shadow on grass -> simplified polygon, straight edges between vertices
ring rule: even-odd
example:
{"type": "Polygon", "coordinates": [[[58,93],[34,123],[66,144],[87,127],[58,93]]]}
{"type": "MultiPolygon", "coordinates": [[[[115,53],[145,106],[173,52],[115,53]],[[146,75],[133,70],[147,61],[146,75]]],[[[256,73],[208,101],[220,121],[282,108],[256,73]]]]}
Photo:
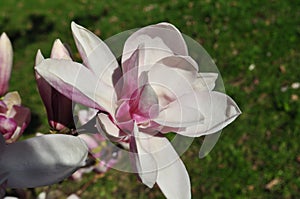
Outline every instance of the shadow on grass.
{"type": "Polygon", "coordinates": [[[41,120],[40,119],[39,115],[33,112],[31,112],[31,120],[28,126],[24,132],[25,135],[35,135],[35,134],[39,128],[42,124],[41,120]]]}

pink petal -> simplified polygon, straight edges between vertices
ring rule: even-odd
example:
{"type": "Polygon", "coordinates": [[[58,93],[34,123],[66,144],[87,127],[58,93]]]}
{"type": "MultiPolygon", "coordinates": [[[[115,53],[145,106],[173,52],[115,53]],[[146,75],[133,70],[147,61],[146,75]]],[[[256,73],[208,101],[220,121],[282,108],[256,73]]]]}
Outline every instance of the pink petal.
{"type": "Polygon", "coordinates": [[[148,82],[148,77],[146,72],[143,72],[140,76],[139,80],[140,82],[140,87],[138,93],[139,91],[138,103],[135,111],[131,110],[133,112],[134,112],[135,117],[134,115],[135,120],[139,123],[142,123],[158,116],[159,112],[159,105],[157,96],[154,90],[148,82]]]}
{"type": "MultiPolygon", "coordinates": [[[[51,89],[50,83],[49,85],[35,70],[35,76],[37,83],[38,88],[41,96],[42,98],[46,96],[47,96],[45,101],[49,103],[51,98],[51,92],[49,92],[49,89],[51,89]],[[44,92],[42,91],[47,90],[44,92]],[[43,94],[40,93],[43,92],[43,94]]],[[[38,51],[35,58],[35,66],[39,65],[44,59],[44,56],[43,56],[41,51],[39,49],[38,51]]]]}
{"type": "MultiPolygon", "coordinates": [[[[118,108],[117,112],[116,113],[116,118],[118,122],[125,122],[133,119],[134,120],[139,124],[140,123],[149,122],[150,119],[154,118],[158,115],[159,111],[159,107],[158,100],[156,94],[150,85],[149,85],[148,81],[147,72],[143,72],[139,78],[139,86],[131,96],[132,97],[128,100],[123,100],[122,98],[123,101],[118,108]]],[[[128,129],[126,130],[132,131],[132,129],[128,129]]]]}
{"type": "Polygon", "coordinates": [[[30,109],[22,106],[15,105],[13,107],[15,114],[13,117],[14,121],[17,123],[17,127],[14,133],[10,139],[9,141],[11,142],[15,142],[22,134],[26,128],[29,124],[31,119],[31,114],[30,109]]]}
{"type": "Polygon", "coordinates": [[[113,81],[112,77],[116,69],[118,69],[118,64],[115,57],[106,44],[94,34],[90,31],[81,26],[76,24],[77,23],[72,22],[71,26],[73,35],[76,43],[76,45],[83,60],[84,65],[91,69],[95,75],[98,79],[106,84],[111,87],[113,87],[113,81]]]}
{"type": "Polygon", "coordinates": [[[167,23],[159,23],[159,24],[148,26],[140,29],[131,35],[126,41],[124,47],[122,59],[122,63],[129,58],[134,51],[138,46],[143,45],[142,51],[144,51],[144,56],[140,58],[139,66],[150,66],[155,63],[159,60],[167,56],[176,54],[181,55],[188,55],[186,44],[181,34],[177,28],[171,24],[167,23]]]}
{"type": "Polygon", "coordinates": [[[132,100],[123,100],[122,103],[121,103],[116,111],[116,115],[115,116],[116,120],[120,123],[126,122],[132,120],[132,117],[130,111],[132,100]]]}
{"type": "Polygon", "coordinates": [[[13,118],[8,118],[2,115],[0,115],[0,134],[2,134],[6,140],[10,139],[17,127],[17,124],[13,118]]]}
{"type": "Polygon", "coordinates": [[[118,81],[122,81],[122,90],[118,92],[120,92],[121,100],[128,99],[130,99],[133,94],[138,88],[138,65],[139,53],[139,49],[136,49],[132,56],[122,64],[122,70],[123,74],[121,79],[118,81]]]}
{"type": "Polygon", "coordinates": [[[78,63],[66,60],[46,59],[34,68],[49,84],[63,94],[68,98],[74,101],[82,104],[86,106],[100,110],[104,110],[110,112],[114,112],[114,89],[98,81],[98,77],[94,75],[91,71],[82,65],[78,63]]]}
{"type": "MultiPolygon", "coordinates": [[[[67,127],[71,127],[74,123],[73,118],[73,110],[72,101],[63,95],[53,88],[51,90],[51,101],[52,107],[50,112],[53,112],[49,115],[48,113],[48,120],[50,124],[51,127],[57,130],[61,130],[67,127]]],[[[51,52],[51,58],[58,59],[72,60],[69,53],[67,49],[62,43],[59,39],[56,39],[53,45],[51,52]]]]}
{"type": "MultiPolygon", "coordinates": [[[[53,89],[47,81],[43,78],[35,71],[35,75],[37,86],[39,92],[43,102],[46,109],[48,121],[49,121],[49,118],[53,118],[52,99],[52,91],[53,89]]],[[[39,65],[44,59],[44,58],[40,50],[38,50],[35,61],[35,65],[39,65]]]]}
{"type": "Polygon", "coordinates": [[[5,114],[8,109],[6,105],[3,101],[4,100],[0,100],[0,113],[5,114]]]}
{"type": "Polygon", "coordinates": [[[74,125],[73,114],[73,110],[72,101],[54,89],[52,88],[51,92],[52,98],[52,118],[48,113],[48,118],[50,126],[55,129],[57,130],[61,130],[67,127],[70,128],[74,125]]]}
{"type": "Polygon", "coordinates": [[[8,90],[9,82],[8,84],[10,78],[13,60],[13,51],[11,43],[9,39],[5,33],[2,33],[1,37],[0,35],[0,96],[4,95],[7,91],[8,90]]]}

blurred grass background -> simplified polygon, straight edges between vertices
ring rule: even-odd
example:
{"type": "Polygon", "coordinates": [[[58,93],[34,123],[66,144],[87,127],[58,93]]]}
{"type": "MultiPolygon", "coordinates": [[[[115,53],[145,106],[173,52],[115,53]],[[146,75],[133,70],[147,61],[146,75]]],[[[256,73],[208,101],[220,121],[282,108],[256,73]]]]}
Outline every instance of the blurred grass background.
{"type": "MultiPolygon", "coordinates": [[[[126,30],[164,21],[174,24],[185,34],[202,44],[217,64],[223,78],[227,93],[237,102],[243,113],[234,123],[225,128],[219,141],[211,153],[203,159],[197,158],[201,139],[196,139],[191,147],[182,157],[191,178],[193,198],[300,198],[300,153],[299,149],[300,135],[300,88],[295,88],[296,82],[300,82],[300,2],[291,0],[253,0],[249,1],[219,0],[190,1],[186,0],[156,1],[138,1],[131,0],[115,1],[79,0],[69,1],[51,0],[12,0],[8,1],[0,0],[0,32],[6,32],[12,41],[14,49],[14,63],[10,86],[10,91],[16,90],[20,92],[24,105],[32,109],[32,121],[26,133],[47,132],[48,127],[44,109],[36,88],[33,72],[34,60],[37,50],[41,49],[45,57],[49,56],[53,41],[57,38],[70,45],[73,52],[77,52],[75,47],[70,28],[70,22],[74,21],[94,32],[104,40],[109,37],[126,30]]],[[[83,193],[82,198],[164,198],[157,186],[150,190],[140,183],[134,175],[111,170],[101,179],[91,186],[83,193]]],[[[67,182],[54,186],[55,189],[61,189],[66,195],[75,192],[94,176],[90,175],[79,183],[67,182]]]]}

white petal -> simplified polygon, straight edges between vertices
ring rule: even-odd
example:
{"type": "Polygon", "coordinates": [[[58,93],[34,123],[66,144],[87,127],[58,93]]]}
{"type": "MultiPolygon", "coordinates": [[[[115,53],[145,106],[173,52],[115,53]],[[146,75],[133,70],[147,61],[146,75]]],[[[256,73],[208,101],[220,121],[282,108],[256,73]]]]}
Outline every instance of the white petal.
{"type": "Polygon", "coordinates": [[[54,43],[51,51],[51,56],[49,57],[56,59],[61,59],[72,60],[68,51],[61,41],[58,39],[56,39],[54,43]]]}
{"type": "Polygon", "coordinates": [[[21,98],[18,92],[16,91],[12,91],[14,92],[10,92],[6,94],[3,98],[3,100],[8,108],[9,109],[13,109],[11,108],[15,105],[21,105],[21,98]]]}
{"type": "Polygon", "coordinates": [[[40,64],[35,67],[35,70],[53,87],[61,93],[70,99],[77,102],[92,108],[113,112],[114,108],[112,107],[113,103],[114,89],[111,87],[98,81],[98,77],[94,74],[88,69],[82,65],[78,63],[67,60],[45,59],[40,64]]]}
{"type": "Polygon", "coordinates": [[[157,167],[156,162],[152,155],[149,151],[152,146],[150,144],[150,140],[152,136],[146,134],[141,132],[140,133],[137,126],[135,122],[134,126],[133,137],[131,137],[130,144],[130,149],[132,157],[134,161],[134,165],[137,172],[142,182],[150,188],[152,188],[156,181],[157,177],[157,167]]]}
{"type": "Polygon", "coordinates": [[[80,125],[83,125],[90,121],[93,117],[95,117],[98,112],[98,110],[90,108],[89,109],[85,110],[87,109],[82,109],[78,111],[78,119],[80,123],[80,125]]]}
{"type": "Polygon", "coordinates": [[[157,165],[157,171],[158,173],[156,182],[166,197],[166,198],[179,199],[191,198],[191,188],[189,176],[185,167],[183,163],[171,144],[167,138],[158,136],[152,136],[147,139],[148,146],[142,145],[147,148],[147,152],[151,154],[154,158],[157,165]]]}
{"type": "Polygon", "coordinates": [[[192,73],[191,75],[195,74],[199,69],[198,65],[195,60],[192,57],[188,56],[178,55],[175,55],[171,56],[165,57],[157,61],[156,63],[159,63],[165,66],[172,68],[172,69],[181,71],[181,73],[192,73]]]}
{"type": "Polygon", "coordinates": [[[8,90],[9,82],[8,84],[10,77],[12,68],[13,60],[13,50],[12,45],[6,33],[2,33],[0,37],[0,81],[0,96],[4,95],[7,91],[8,90]]]}
{"type": "Polygon", "coordinates": [[[8,175],[7,187],[12,188],[28,188],[48,185],[56,183],[71,175],[75,170],[84,165],[88,153],[88,149],[84,141],[77,137],[66,135],[47,135],[35,137],[27,140],[6,145],[4,151],[1,151],[0,170],[10,173],[8,175]]]}
{"type": "Polygon", "coordinates": [[[139,78],[139,90],[140,94],[139,98],[138,111],[140,116],[145,118],[146,120],[154,118],[158,116],[159,112],[159,101],[157,96],[154,90],[149,83],[147,72],[142,72],[139,78]]]}
{"type": "Polygon", "coordinates": [[[97,117],[96,123],[98,131],[105,137],[108,137],[110,140],[117,141],[123,138],[123,137],[120,130],[110,119],[108,115],[103,113],[99,113],[97,117]]]}
{"type": "MultiPolygon", "coordinates": [[[[190,107],[189,104],[182,103],[180,99],[182,98],[179,98],[179,99],[169,104],[165,109],[160,112],[157,118],[156,118],[152,120],[163,126],[165,126],[177,128],[183,128],[191,126],[196,125],[202,122],[204,118],[203,114],[195,107],[190,107]]],[[[190,102],[191,104],[196,100],[191,100],[190,102]]]]}
{"type": "Polygon", "coordinates": [[[206,135],[202,143],[201,147],[199,151],[199,158],[204,158],[213,148],[217,142],[221,134],[221,131],[217,132],[212,134],[206,135]]]}
{"type": "MultiPolygon", "coordinates": [[[[204,121],[203,121],[197,125],[188,127],[185,131],[177,132],[178,133],[186,136],[195,137],[215,133],[222,129],[236,119],[241,113],[237,105],[230,97],[225,94],[218,92],[213,91],[211,92],[196,92],[197,100],[197,106],[199,110],[204,116],[204,121]]],[[[186,102],[187,104],[190,98],[186,98],[181,100],[186,102]]]]}
{"type": "Polygon", "coordinates": [[[118,64],[115,57],[106,44],[94,34],[90,31],[81,26],[76,24],[77,23],[72,22],[71,25],[73,35],[78,49],[85,65],[91,69],[99,79],[107,84],[113,88],[113,80],[112,78],[115,71],[118,67],[118,64]]]}
{"type": "Polygon", "coordinates": [[[177,28],[171,24],[167,23],[159,23],[159,24],[148,26],[140,29],[131,35],[125,42],[124,47],[122,58],[122,63],[129,58],[134,51],[138,46],[142,45],[144,47],[140,49],[144,52],[144,56],[141,56],[140,63],[139,65],[142,66],[148,65],[150,66],[155,63],[159,60],[167,56],[174,55],[174,54],[181,55],[188,55],[186,44],[181,34],[177,28]]]}
{"type": "Polygon", "coordinates": [[[170,56],[158,61],[157,63],[152,66],[148,74],[149,82],[156,93],[159,99],[159,104],[163,107],[181,96],[187,93],[193,92],[194,88],[193,84],[197,77],[197,65],[193,59],[187,56],[170,56]]]}
{"type": "Polygon", "coordinates": [[[36,55],[35,61],[35,65],[37,65],[41,63],[44,59],[44,57],[41,52],[41,50],[38,50],[37,54],[36,55]]]}
{"type": "Polygon", "coordinates": [[[199,72],[198,77],[193,84],[193,85],[196,90],[203,91],[212,91],[214,89],[216,80],[217,80],[218,76],[218,74],[216,73],[200,73],[199,72]]]}

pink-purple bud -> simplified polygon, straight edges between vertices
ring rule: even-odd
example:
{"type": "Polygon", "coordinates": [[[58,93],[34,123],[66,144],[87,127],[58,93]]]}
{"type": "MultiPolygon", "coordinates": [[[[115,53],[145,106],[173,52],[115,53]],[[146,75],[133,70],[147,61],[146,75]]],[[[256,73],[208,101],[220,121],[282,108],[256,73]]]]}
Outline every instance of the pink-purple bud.
{"type": "MultiPolygon", "coordinates": [[[[43,102],[46,108],[48,120],[48,122],[51,128],[57,131],[61,131],[68,128],[72,128],[74,125],[72,110],[72,101],[60,93],[56,90],[37,73],[36,74],[36,80],[39,92],[43,102]]],[[[51,53],[51,58],[58,59],[71,60],[70,54],[59,39],[54,42],[51,53]]],[[[35,64],[36,65],[40,64],[44,59],[44,58],[40,51],[37,52],[35,64]]]]}
{"type": "Polygon", "coordinates": [[[8,83],[10,78],[12,65],[13,59],[13,52],[12,45],[9,39],[5,33],[2,33],[1,37],[0,35],[0,96],[4,95],[7,92],[9,84],[8,83]]]}

